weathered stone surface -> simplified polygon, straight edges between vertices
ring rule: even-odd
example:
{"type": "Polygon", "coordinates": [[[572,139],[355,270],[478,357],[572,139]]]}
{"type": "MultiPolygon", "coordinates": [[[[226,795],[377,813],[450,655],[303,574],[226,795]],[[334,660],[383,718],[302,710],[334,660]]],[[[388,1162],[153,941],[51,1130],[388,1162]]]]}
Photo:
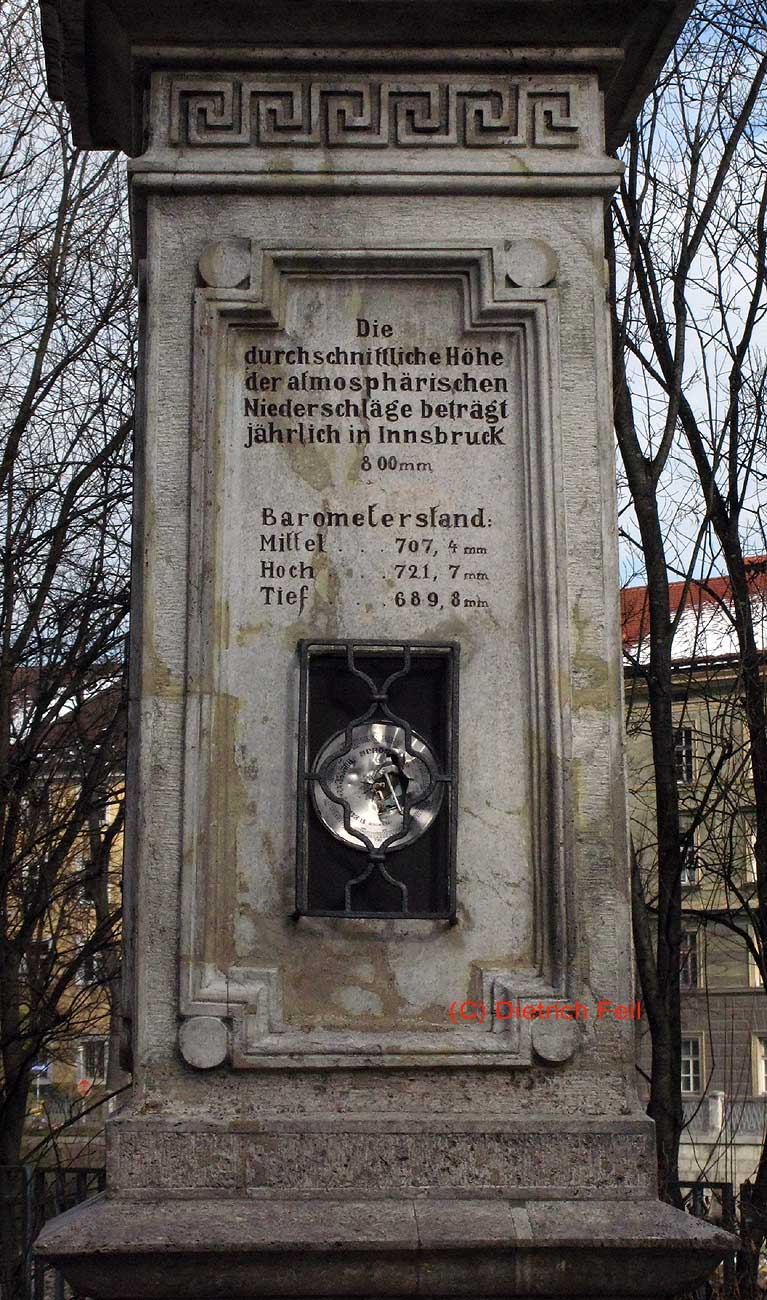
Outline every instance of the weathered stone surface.
{"type": "Polygon", "coordinates": [[[312,1195],[350,1193],[359,1197],[406,1196],[422,1193],[539,1196],[608,1196],[619,1199],[651,1195],[654,1187],[654,1151],[650,1133],[643,1122],[562,1127],[551,1121],[532,1129],[449,1116],[425,1115],[408,1123],[393,1120],[386,1124],[319,1115],[312,1126],[280,1121],[262,1125],[197,1128],[193,1123],[171,1126],[155,1122],[120,1122],[112,1127],[109,1160],[110,1187],[125,1195],[155,1196],[170,1192],[183,1196],[205,1197],[214,1187],[234,1196],[312,1195]]]}
{"type": "Polygon", "coordinates": [[[219,1017],[197,1016],[188,1019],[182,1023],[179,1032],[179,1047],[186,1062],[198,1069],[210,1069],[220,1065],[228,1058],[228,1034],[226,1026],[219,1017]]]}
{"type": "Polygon", "coordinates": [[[120,147],[129,153],[140,153],[145,141],[140,114],[141,94],[152,66],[207,51],[214,71],[217,49],[240,45],[243,59],[259,66],[290,68],[342,63],[345,55],[357,75],[366,66],[391,68],[432,67],[447,60],[474,61],[483,70],[506,71],[513,64],[549,72],[561,62],[597,69],[604,94],[609,148],[614,149],[625,136],[670,47],[692,7],[693,0],[663,0],[650,6],[626,2],[597,6],[564,0],[510,7],[486,0],[467,5],[464,0],[420,0],[408,6],[407,18],[392,4],[340,5],[324,0],[307,9],[288,10],[280,0],[252,7],[234,4],[179,9],[163,2],[149,5],[117,3],[103,10],[87,10],[69,0],[44,0],[42,7],[50,95],[66,99],[79,146],[120,147]],[[85,65],[83,50],[88,40],[101,56],[85,65]]]}
{"type": "Polygon", "coordinates": [[[506,265],[508,278],[512,284],[525,287],[542,287],[550,284],[555,280],[558,264],[557,257],[552,247],[541,239],[527,239],[508,242],[506,246],[506,265]]]}
{"type": "Polygon", "coordinates": [[[207,246],[199,259],[198,266],[203,282],[212,287],[227,287],[234,288],[243,286],[250,279],[252,253],[249,239],[232,237],[207,246]]]}
{"type": "Polygon", "coordinates": [[[201,1300],[310,1295],[649,1296],[693,1285],[732,1244],[728,1237],[655,1204],[652,1128],[636,1102],[618,625],[611,412],[603,262],[603,205],[621,170],[604,149],[605,126],[615,142],[689,3],[411,4],[412,32],[390,4],[171,6],[45,4],[48,57],[81,141],[129,147],[135,243],[144,291],[133,660],[136,709],[126,895],[137,912],[124,963],[134,1023],[135,1096],[108,1126],[108,1195],[47,1226],[38,1247],[94,1300],[201,1300]],[[455,921],[297,916],[295,898],[299,641],[332,638],[459,643],[461,664],[455,921]]]}
{"type": "Polygon", "coordinates": [[[564,600],[556,563],[565,543],[558,531],[559,433],[539,392],[552,386],[548,357],[554,346],[551,294],[518,293],[504,285],[504,259],[492,249],[454,252],[446,242],[415,251],[261,250],[250,295],[198,292],[199,343],[194,371],[211,379],[196,399],[191,551],[196,597],[191,609],[186,788],[206,795],[187,801],[183,951],[193,957],[183,977],[182,1011],[223,1015],[225,1003],[244,1002],[237,1063],[304,1067],[308,1059],[437,1064],[492,1059],[504,1066],[529,1063],[529,1024],[510,1019],[496,1036],[488,1024],[452,1024],[448,1008],[468,995],[473,977],[507,950],[520,973],[503,978],[506,995],[521,996],[538,946],[540,994],[564,999],[565,985],[554,981],[552,951],[575,940],[565,881],[569,871],[561,672],[541,681],[537,627],[556,625],[564,600]],[[297,702],[290,647],[311,633],[339,637],[459,640],[462,647],[461,793],[458,838],[458,922],[461,940],[444,924],[395,923],[342,934],[334,921],[289,922],[296,784],[284,733],[294,734],[297,702]],[[218,935],[239,954],[230,968],[221,949],[215,976],[207,959],[218,935]],[[285,754],[267,790],[258,765],[266,753],[285,754]],[[234,895],[240,904],[235,934],[222,931],[234,895]],[[537,726],[517,701],[533,696],[537,726]],[[557,781],[540,781],[546,762],[558,768],[557,781]],[[226,829],[226,840],[203,833],[209,824],[226,829]],[[561,901],[547,909],[534,902],[548,894],[561,901]],[[241,879],[221,883],[237,861],[241,879]],[[255,680],[248,669],[255,655],[261,671],[255,680]]]}
{"type": "Polygon", "coordinates": [[[533,1022],[531,1034],[534,1051],[541,1060],[551,1064],[563,1062],[571,1058],[577,1047],[580,1035],[578,1027],[574,1022],[539,1021],[533,1022]]]}
{"type": "Polygon", "coordinates": [[[351,1201],[189,1202],[162,1199],[148,1205],[99,1198],[60,1217],[45,1228],[38,1248],[63,1268],[76,1286],[99,1300],[207,1300],[222,1294],[222,1277],[229,1297],[367,1295],[413,1296],[566,1296],[599,1297],[672,1295],[695,1286],[730,1246],[730,1236],[653,1200],[615,1207],[603,1201],[552,1202],[533,1207],[522,1201],[351,1201]]]}
{"type": "MultiPolygon", "coordinates": [[[[168,919],[176,914],[174,846],[185,807],[179,1009],[184,1016],[230,1020],[236,1069],[333,1070],[324,1086],[342,1111],[349,1091],[342,1068],[532,1067],[531,1024],[493,1015],[496,998],[595,1001],[579,971],[621,1003],[631,1001],[618,715],[617,639],[601,598],[614,567],[598,511],[582,512],[586,500],[611,511],[610,423],[603,404],[607,354],[599,283],[602,181],[579,169],[583,141],[593,150],[601,132],[594,79],[579,75],[577,148],[540,149],[540,167],[524,168],[525,185],[540,186],[544,156],[558,158],[559,192],[507,202],[492,192],[502,173],[484,174],[484,196],[378,193],[371,173],[333,172],[333,186],[366,190],[334,196],[244,194],[230,172],[247,150],[250,177],[274,148],[257,133],[291,121],[267,97],[248,101],[256,122],[244,144],[171,145],[170,138],[202,120],[226,137],[242,99],[221,97],[214,77],[209,107],[187,95],[183,123],[168,127],[171,81],[157,72],[152,154],[134,163],[134,189],[145,186],[148,302],[144,678],[146,759],[139,775],[148,829],[133,855],[150,915],[168,919]],[[306,634],[385,636],[395,630],[404,635],[442,634],[462,641],[462,778],[458,866],[458,926],[391,923],[358,927],[293,919],[296,682],[295,641],[306,634]],[[380,384],[392,374],[398,405],[404,400],[403,378],[443,378],[446,349],[481,348],[502,363],[476,366],[477,380],[503,379],[508,413],[496,423],[419,414],[411,426],[417,439],[438,424],[451,444],[405,445],[394,460],[430,468],[401,471],[362,468],[362,444],[255,442],[249,428],[283,431],[314,420],[246,413],[246,400],[282,403],[305,371],[321,379],[312,353],[359,344],[356,321],[387,323],[408,344],[439,354],[439,365],[393,365],[376,361],[361,375],[380,384]],[[481,519],[464,543],[479,551],[466,607],[453,608],[449,566],[432,588],[443,609],[393,603],[425,588],[397,586],[397,555],[379,517],[411,514],[438,501],[447,515],[481,519]],[[548,246],[563,269],[554,288],[510,286],[506,246],[528,248],[548,246]],[[210,247],[236,251],[236,285],[199,287],[196,266],[216,280],[210,247]],[[478,996],[486,1008],[481,1022],[451,1024],[450,1006],[478,996]],[[254,368],[244,360],[251,350],[291,347],[297,359],[254,368]],[[295,538],[325,549],[293,555],[261,548],[295,538]],[[328,524],[282,528],[270,520],[303,512],[328,524]],[[161,151],[171,163],[175,196],[159,193],[161,151]],[[191,374],[185,362],[194,299],[197,311],[191,374]],[[575,174],[592,188],[576,201],[566,191],[575,174]],[[193,426],[192,483],[187,480],[190,406],[193,426]],[[330,521],[342,512],[364,524],[339,528],[330,521]],[[462,433],[505,440],[470,447],[462,433]],[[180,778],[180,726],[184,725],[185,765],[180,778]],[[246,388],[252,376],[275,392],[246,388]]],[[[169,1032],[179,974],[170,924],[160,944],[139,937],[138,1069],[147,1090],[191,1089],[169,1032]]],[[[564,1028],[552,1064],[578,1051],[581,1069],[603,1075],[593,1103],[621,1094],[634,1049],[631,1027],[607,1020],[573,1036],[564,1028]]],[[[447,146],[449,180],[488,152],[463,137],[447,146]]],[[[433,162],[420,144],[406,173],[417,189],[433,162]]],[[[452,130],[448,95],[424,137],[452,130]]],[[[360,427],[378,437],[380,420],[337,420],[339,437],[360,427]]],[[[326,155],[305,141],[291,146],[290,177],[298,161],[326,155]]],[[[356,151],[389,161],[402,147],[393,141],[356,151]]],[[[402,1077],[397,1107],[418,1105],[411,1079],[402,1077]]],[[[327,366],[334,378],[358,378],[355,370],[327,366]]],[[[258,1106],[269,1109],[269,1085],[258,1086],[258,1106]]],[[[281,1106],[282,1078],[272,1088],[272,1106],[281,1106]]],[[[389,1092],[371,1076],[371,1094],[389,1092]]],[[[345,131],[354,114],[344,98],[345,131]]],[[[227,1105],[241,1104],[227,1083],[227,1105]]]]}

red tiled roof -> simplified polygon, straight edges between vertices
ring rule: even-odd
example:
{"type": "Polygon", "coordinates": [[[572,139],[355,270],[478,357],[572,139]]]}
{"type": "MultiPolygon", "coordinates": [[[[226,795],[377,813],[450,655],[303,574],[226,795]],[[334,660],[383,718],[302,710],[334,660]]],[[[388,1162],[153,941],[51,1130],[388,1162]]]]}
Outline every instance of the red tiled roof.
{"type": "MultiPolygon", "coordinates": [[[[737,655],[738,649],[731,613],[732,600],[730,580],[726,577],[712,577],[704,581],[680,581],[669,584],[670,610],[673,618],[681,610],[675,641],[675,662],[689,661],[693,654],[701,658],[722,658],[737,655]]],[[[624,648],[634,658],[641,654],[649,637],[649,606],[647,586],[625,587],[621,592],[622,635],[624,648]]],[[[758,607],[755,614],[757,642],[767,649],[767,556],[755,556],[747,558],[748,579],[753,601],[758,607]]]]}

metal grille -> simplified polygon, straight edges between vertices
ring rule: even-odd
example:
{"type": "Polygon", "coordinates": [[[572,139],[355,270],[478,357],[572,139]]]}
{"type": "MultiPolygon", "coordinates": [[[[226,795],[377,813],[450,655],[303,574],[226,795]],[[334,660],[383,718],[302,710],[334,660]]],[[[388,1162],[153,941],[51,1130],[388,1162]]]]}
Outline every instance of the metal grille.
{"type": "Polygon", "coordinates": [[[299,648],[301,669],[299,768],[297,914],[379,918],[448,918],[455,917],[455,824],[456,820],[458,647],[452,643],[365,641],[302,642],[299,648]],[[390,755],[388,786],[400,817],[397,826],[375,838],[363,829],[350,804],[330,777],[355,748],[355,739],[367,728],[382,738],[382,750],[390,755]],[[324,826],[319,836],[317,804],[320,791],[327,807],[333,807],[349,851],[324,826]],[[342,898],[323,897],[316,873],[344,871],[342,898]],[[335,732],[333,747],[317,744],[315,714],[324,707],[325,728],[335,732]],[[413,794],[404,769],[417,765],[428,774],[413,794]],[[337,697],[334,715],[318,700],[330,681],[337,697]],[[375,878],[388,889],[388,901],[375,898],[375,878]],[[419,688],[432,695],[430,712],[423,708],[419,688]],[[428,873],[431,900],[424,904],[424,872],[428,873]],[[387,748],[386,737],[398,736],[397,749],[387,748]]]}

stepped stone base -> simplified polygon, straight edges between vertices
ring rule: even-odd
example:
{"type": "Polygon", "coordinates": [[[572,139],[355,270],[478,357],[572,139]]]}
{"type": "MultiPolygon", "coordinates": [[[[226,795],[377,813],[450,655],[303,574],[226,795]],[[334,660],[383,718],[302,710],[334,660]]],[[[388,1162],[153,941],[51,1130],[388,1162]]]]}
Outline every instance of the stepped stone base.
{"type": "Polygon", "coordinates": [[[36,1249],[58,1267],[75,1289],[97,1300],[251,1300],[269,1297],[411,1296],[527,1297],[640,1297],[678,1294],[700,1284],[736,1242],[732,1236],[656,1201],[543,1201],[462,1199],[310,1200],[161,1200],[150,1203],[100,1196],[57,1218],[43,1230],[36,1249]]]}

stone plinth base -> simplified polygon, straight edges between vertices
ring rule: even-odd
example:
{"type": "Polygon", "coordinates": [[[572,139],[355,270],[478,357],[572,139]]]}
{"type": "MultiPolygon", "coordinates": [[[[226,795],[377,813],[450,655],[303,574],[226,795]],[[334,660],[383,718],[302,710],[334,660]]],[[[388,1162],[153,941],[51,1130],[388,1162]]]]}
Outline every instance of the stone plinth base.
{"type": "Polygon", "coordinates": [[[264,1297],[399,1296],[544,1297],[646,1297],[684,1292],[699,1284],[737,1243],[734,1237],[652,1199],[638,1202],[445,1199],[213,1201],[169,1199],[154,1202],[98,1197],[48,1223],[38,1241],[36,1250],[59,1268],[75,1289],[97,1300],[251,1300],[264,1297]]]}

